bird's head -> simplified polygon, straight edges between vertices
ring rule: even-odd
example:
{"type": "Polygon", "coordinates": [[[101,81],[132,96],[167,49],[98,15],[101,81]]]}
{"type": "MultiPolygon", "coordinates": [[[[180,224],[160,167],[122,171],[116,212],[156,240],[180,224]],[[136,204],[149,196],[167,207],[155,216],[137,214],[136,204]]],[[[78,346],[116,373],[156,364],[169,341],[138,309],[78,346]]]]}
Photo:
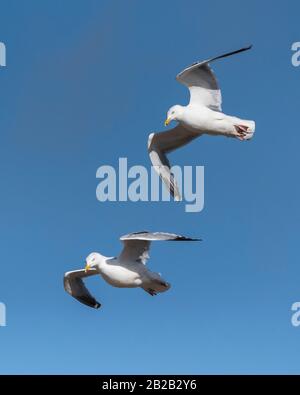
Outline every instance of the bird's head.
{"type": "Polygon", "coordinates": [[[99,269],[99,267],[103,261],[103,257],[104,258],[101,254],[94,252],[90,254],[89,254],[87,258],[86,259],[85,272],[87,272],[92,269],[99,269]]]}
{"type": "Polygon", "coordinates": [[[165,122],[165,126],[169,125],[170,122],[174,120],[176,121],[180,121],[184,110],[183,106],[179,105],[174,105],[168,110],[167,114],[167,118],[165,122]]]}

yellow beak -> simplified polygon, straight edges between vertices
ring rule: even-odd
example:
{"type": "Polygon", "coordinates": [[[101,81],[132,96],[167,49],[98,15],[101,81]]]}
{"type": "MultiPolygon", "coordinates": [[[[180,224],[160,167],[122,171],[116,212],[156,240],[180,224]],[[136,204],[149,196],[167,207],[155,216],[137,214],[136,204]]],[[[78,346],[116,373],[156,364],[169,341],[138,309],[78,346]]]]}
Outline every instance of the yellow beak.
{"type": "Polygon", "coordinates": [[[169,126],[168,125],[171,121],[171,119],[169,118],[167,118],[164,123],[165,126],[169,126]]]}
{"type": "Polygon", "coordinates": [[[86,264],[85,269],[86,274],[90,269],[90,265],[88,264],[86,264]]]}

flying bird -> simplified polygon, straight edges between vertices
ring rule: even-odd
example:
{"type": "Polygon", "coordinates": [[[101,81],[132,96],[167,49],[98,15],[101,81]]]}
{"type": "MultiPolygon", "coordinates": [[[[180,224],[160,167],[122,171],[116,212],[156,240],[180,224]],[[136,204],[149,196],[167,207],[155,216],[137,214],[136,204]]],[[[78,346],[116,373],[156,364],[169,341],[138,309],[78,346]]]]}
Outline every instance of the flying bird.
{"type": "Polygon", "coordinates": [[[89,292],[84,283],[83,279],[95,275],[100,275],[106,282],[115,287],[124,288],[133,288],[140,287],[153,296],[158,293],[167,291],[171,285],[163,279],[159,273],[152,272],[147,268],[146,263],[149,258],[149,252],[151,241],[200,241],[200,239],[195,239],[170,233],[158,232],[151,233],[146,231],[132,233],[125,235],[120,238],[124,245],[123,249],[118,257],[107,257],[95,252],[91,253],[86,259],[85,269],[70,271],[64,274],[64,288],[69,294],[82,303],[93,308],[99,308],[101,305],[89,292]]]}
{"type": "Polygon", "coordinates": [[[185,145],[203,134],[216,135],[221,135],[236,138],[240,140],[248,140],[252,138],[255,130],[255,122],[251,120],[246,120],[224,114],[221,107],[222,100],[220,88],[213,72],[209,64],[215,60],[223,58],[248,50],[253,46],[249,46],[244,48],[202,61],[193,64],[185,69],[177,75],[176,80],[188,87],[190,94],[190,100],[188,106],[174,105],[168,110],[165,125],[166,126],[172,121],[177,121],[178,123],[175,127],[165,132],[151,133],[148,139],[148,150],[151,161],[154,168],[160,176],[168,189],[175,200],[181,200],[181,196],[177,185],[173,175],[170,169],[170,165],[167,154],[174,150],[185,145]]]}

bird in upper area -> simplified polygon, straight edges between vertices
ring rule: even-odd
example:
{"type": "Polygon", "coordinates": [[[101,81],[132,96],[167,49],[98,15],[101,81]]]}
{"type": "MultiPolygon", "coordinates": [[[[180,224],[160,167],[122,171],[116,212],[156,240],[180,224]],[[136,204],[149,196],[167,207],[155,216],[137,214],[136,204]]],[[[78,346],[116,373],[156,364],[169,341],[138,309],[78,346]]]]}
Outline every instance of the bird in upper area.
{"type": "Polygon", "coordinates": [[[150,134],[148,140],[148,150],[151,161],[154,168],[160,176],[168,189],[175,200],[181,200],[181,196],[177,185],[173,175],[170,169],[170,164],[166,154],[190,142],[194,139],[204,134],[215,135],[220,135],[236,138],[240,140],[248,140],[252,138],[255,130],[255,122],[251,120],[246,120],[224,114],[221,107],[222,100],[220,88],[213,72],[209,64],[215,60],[223,58],[248,50],[253,46],[250,46],[199,62],[197,62],[188,67],[178,74],[175,79],[190,89],[190,101],[187,106],[175,105],[171,107],[167,113],[166,126],[172,121],[177,121],[178,123],[174,128],[164,132],[154,133],[150,134]]]}
{"type": "Polygon", "coordinates": [[[158,232],[151,233],[146,231],[131,233],[120,238],[124,245],[123,249],[118,257],[107,257],[95,252],[91,253],[86,259],[85,269],[66,272],[64,278],[64,288],[69,294],[82,303],[96,309],[102,306],[90,293],[84,284],[83,278],[99,274],[106,282],[115,287],[124,288],[133,288],[140,287],[153,296],[158,293],[166,291],[170,288],[170,284],[163,279],[159,273],[152,272],[147,268],[146,263],[149,257],[149,252],[151,241],[200,241],[200,239],[195,239],[170,233],[158,232]]]}

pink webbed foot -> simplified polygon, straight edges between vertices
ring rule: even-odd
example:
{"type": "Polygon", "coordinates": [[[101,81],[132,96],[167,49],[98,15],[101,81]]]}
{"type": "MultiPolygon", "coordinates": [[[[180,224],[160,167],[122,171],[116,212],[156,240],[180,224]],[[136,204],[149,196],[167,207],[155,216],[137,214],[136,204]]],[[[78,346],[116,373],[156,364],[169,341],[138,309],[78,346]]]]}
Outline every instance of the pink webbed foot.
{"type": "Polygon", "coordinates": [[[234,125],[235,128],[237,133],[236,137],[240,140],[246,140],[250,138],[251,132],[248,131],[249,127],[245,125],[234,125]]]}

